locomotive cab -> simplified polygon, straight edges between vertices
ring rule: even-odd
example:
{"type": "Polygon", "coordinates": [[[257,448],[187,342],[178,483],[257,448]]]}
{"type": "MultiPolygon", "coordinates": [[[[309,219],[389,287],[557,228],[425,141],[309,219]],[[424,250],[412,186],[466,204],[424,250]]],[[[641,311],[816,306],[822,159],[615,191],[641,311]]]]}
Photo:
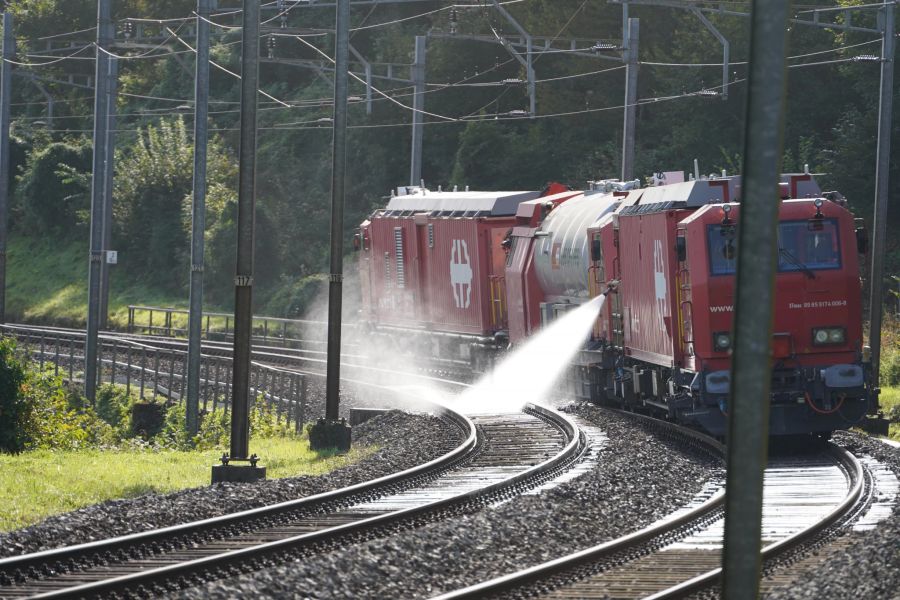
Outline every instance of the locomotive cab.
{"type": "MultiPolygon", "coordinates": [[[[781,205],[777,232],[778,262],[774,298],[761,296],[759,302],[774,302],[770,412],[771,435],[832,431],[857,424],[878,407],[871,397],[868,370],[862,361],[861,290],[854,218],[842,205],[822,198],[784,200],[781,205]]],[[[691,333],[682,340],[686,356],[697,375],[691,385],[695,403],[690,415],[706,429],[723,434],[726,427],[738,241],[736,227],[740,219],[740,204],[727,203],[706,205],[683,220],[678,226],[679,267],[683,273],[681,287],[687,299],[680,311],[685,330],[691,333]]]]}

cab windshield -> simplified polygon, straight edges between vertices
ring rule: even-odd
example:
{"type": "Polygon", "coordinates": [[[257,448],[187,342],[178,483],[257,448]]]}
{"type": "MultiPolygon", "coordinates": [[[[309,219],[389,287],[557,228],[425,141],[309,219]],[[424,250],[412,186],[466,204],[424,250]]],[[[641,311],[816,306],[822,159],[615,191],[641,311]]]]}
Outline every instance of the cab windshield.
{"type": "MultiPolygon", "coordinates": [[[[783,221],[778,225],[778,271],[783,272],[805,272],[841,268],[840,244],[837,223],[834,219],[783,221]]],[[[725,275],[734,274],[736,270],[737,240],[737,230],[733,225],[708,225],[707,230],[710,270],[711,275],[725,275]]]]}

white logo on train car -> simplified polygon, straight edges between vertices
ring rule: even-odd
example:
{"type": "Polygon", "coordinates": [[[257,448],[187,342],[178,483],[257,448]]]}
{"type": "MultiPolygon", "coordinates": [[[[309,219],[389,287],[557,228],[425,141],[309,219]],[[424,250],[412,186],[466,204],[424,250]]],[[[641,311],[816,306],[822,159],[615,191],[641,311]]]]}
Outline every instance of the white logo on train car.
{"type": "Polygon", "coordinates": [[[658,320],[658,325],[661,330],[665,330],[664,318],[666,310],[667,286],[665,271],[665,262],[662,240],[654,240],[654,278],[658,320]]]}
{"type": "Polygon", "coordinates": [[[473,275],[466,240],[452,240],[450,266],[450,277],[455,303],[457,308],[465,309],[469,307],[471,302],[471,286],[473,275]]]}

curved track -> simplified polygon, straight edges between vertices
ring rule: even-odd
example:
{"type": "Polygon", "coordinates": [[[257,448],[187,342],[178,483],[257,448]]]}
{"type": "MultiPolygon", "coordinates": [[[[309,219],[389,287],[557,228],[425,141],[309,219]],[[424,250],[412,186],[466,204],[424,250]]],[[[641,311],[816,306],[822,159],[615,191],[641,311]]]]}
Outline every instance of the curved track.
{"type": "MultiPolygon", "coordinates": [[[[724,519],[723,509],[724,481],[699,496],[692,505],[653,525],[624,537],[512,574],[439,596],[441,600],[465,598],[510,597],[653,599],[683,598],[695,593],[713,589],[721,575],[721,544],[724,519]]],[[[825,451],[801,458],[773,459],[767,471],[763,521],[765,546],[763,556],[767,567],[791,560],[790,556],[804,553],[860,514],[871,501],[872,486],[862,465],[853,455],[830,444],[825,451]]]]}
{"type": "Polygon", "coordinates": [[[523,413],[511,415],[484,415],[472,420],[443,409],[446,417],[468,430],[467,440],[454,451],[429,464],[387,478],[307,498],[217,518],[109,540],[0,560],[0,597],[84,597],[139,590],[160,591],[193,584],[200,578],[215,578],[279,560],[300,556],[450,516],[466,513],[544,483],[575,461],[583,450],[584,438],[568,418],[543,408],[530,407],[523,413]]]}

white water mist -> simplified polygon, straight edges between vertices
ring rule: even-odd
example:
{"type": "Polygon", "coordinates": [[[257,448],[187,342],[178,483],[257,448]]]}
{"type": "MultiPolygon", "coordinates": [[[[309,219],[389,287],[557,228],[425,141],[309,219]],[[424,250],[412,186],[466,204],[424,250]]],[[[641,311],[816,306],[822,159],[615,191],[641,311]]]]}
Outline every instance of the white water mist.
{"type": "Polygon", "coordinates": [[[505,357],[495,367],[452,403],[453,407],[467,414],[517,412],[527,403],[541,404],[559,378],[570,365],[571,360],[583,346],[607,297],[601,295],[584,304],[555,321],[505,357]]]}

